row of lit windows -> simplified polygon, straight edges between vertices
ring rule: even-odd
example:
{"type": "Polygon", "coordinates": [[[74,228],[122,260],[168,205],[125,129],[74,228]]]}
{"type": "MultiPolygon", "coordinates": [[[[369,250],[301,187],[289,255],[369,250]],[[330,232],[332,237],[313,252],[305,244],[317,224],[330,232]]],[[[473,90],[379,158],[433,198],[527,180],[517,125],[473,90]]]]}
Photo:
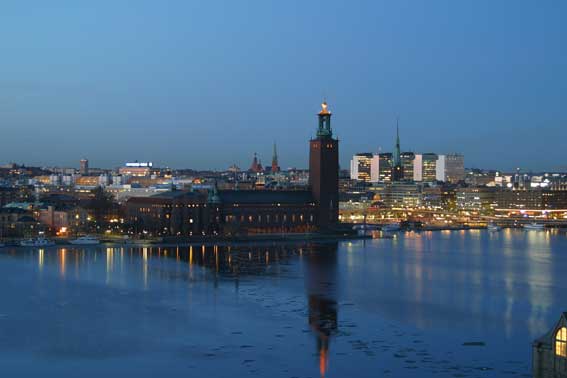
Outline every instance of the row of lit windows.
{"type": "MultiPolygon", "coordinates": [[[[331,149],[335,146],[331,143],[326,143],[328,144],[323,144],[320,146],[325,147],[331,149]]],[[[318,148],[318,144],[313,144],[314,148],[318,148]]]]}
{"type": "MultiPolygon", "coordinates": [[[[171,208],[173,207],[178,208],[182,208],[186,205],[181,204],[177,204],[173,205],[169,204],[152,204],[151,207],[158,208],[171,208]]],[[[208,206],[206,204],[200,205],[202,204],[186,204],[187,208],[206,207],[208,206]]]]}
{"type": "MultiPolygon", "coordinates": [[[[272,223],[286,222],[290,219],[292,223],[300,222],[304,222],[305,218],[304,214],[291,214],[289,217],[288,214],[283,214],[280,218],[280,214],[276,214],[272,216],[271,214],[263,215],[249,215],[248,216],[242,215],[238,216],[234,215],[225,215],[225,222],[229,223],[238,221],[242,222],[255,223],[253,222],[263,223],[261,222],[269,223],[274,222],[272,223]]],[[[314,219],[314,215],[309,215],[309,222],[313,223],[314,219]]]]}

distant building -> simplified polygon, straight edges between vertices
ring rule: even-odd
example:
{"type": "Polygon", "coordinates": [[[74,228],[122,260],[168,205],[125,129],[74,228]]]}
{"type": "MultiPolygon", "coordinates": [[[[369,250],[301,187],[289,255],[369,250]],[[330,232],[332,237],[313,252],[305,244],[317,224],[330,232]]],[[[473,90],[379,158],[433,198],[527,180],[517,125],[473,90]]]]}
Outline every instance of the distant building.
{"type": "MultiPolygon", "coordinates": [[[[145,231],[155,235],[173,236],[215,235],[219,233],[229,235],[260,233],[307,232],[332,228],[338,221],[338,176],[339,172],[338,157],[338,140],[333,138],[330,123],[331,114],[327,109],[327,105],[323,102],[323,108],[319,115],[319,125],[316,138],[310,140],[310,154],[309,189],[295,190],[218,190],[216,183],[206,194],[203,190],[194,192],[174,190],[147,197],[133,197],[128,199],[124,206],[128,222],[133,232],[140,233],[145,231]]],[[[252,167],[260,164],[256,156],[252,167]]]]}
{"type": "Polygon", "coordinates": [[[459,210],[483,212],[489,211],[497,207],[496,200],[497,189],[489,187],[475,187],[473,188],[461,188],[456,191],[456,208],[459,210]]]}
{"type": "Polygon", "coordinates": [[[0,186],[0,208],[10,203],[15,202],[24,202],[29,201],[33,199],[33,186],[27,185],[23,186],[19,186],[9,187],[0,186]]]}
{"type": "Polygon", "coordinates": [[[89,173],[89,161],[86,159],[81,159],[80,162],[80,166],[79,173],[84,176],[87,176],[89,173]]]}
{"type": "Polygon", "coordinates": [[[465,180],[464,157],[462,154],[458,154],[449,154],[445,155],[445,182],[453,183],[457,183],[465,180]]]}
{"type": "Polygon", "coordinates": [[[217,203],[220,220],[220,232],[227,234],[241,234],[307,232],[314,231],[317,227],[318,209],[315,204],[313,197],[309,191],[256,190],[226,190],[218,192],[218,199],[217,203]]]}
{"type": "Polygon", "coordinates": [[[126,219],[135,233],[141,233],[145,231],[155,235],[182,236],[205,235],[210,229],[210,212],[207,206],[207,196],[199,193],[178,191],[171,191],[147,197],[134,197],[127,200],[125,204],[126,219]]]}
{"type": "Polygon", "coordinates": [[[75,178],[75,186],[86,187],[91,187],[93,188],[99,186],[99,177],[95,176],[80,176],[75,178]]]}
{"type": "Polygon", "coordinates": [[[426,153],[422,154],[416,154],[414,160],[414,181],[433,182],[438,181],[438,155],[434,153],[426,153]]]}
{"type": "Polygon", "coordinates": [[[567,312],[563,312],[559,320],[556,324],[548,333],[534,341],[532,345],[532,373],[534,378],[567,378],[567,312]]]}
{"type": "Polygon", "coordinates": [[[499,210],[521,210],[525,211],[530,210],[567,210],[567,191],[555,191],[547,189],[541,189],[537,188],[530,190],[516,190],[504,189],[497,191],[495,201],[499,210]]]}
{"type": "Polygon", "coordinates": [[[392,168],[392,153],[379,153],[379,159],[378,174],[379,182],[391,182],[392,168]]]}
{"type": "Polygon", "coordinates": [[[263,172],[263,168],[260,160],[258,159],[257,154],[258,153],[254,153],[253,160],[249,169],[249,171],[255,173],[259,173],[263,172]]]}
{"type": "Polygon", "coordinates": [[[354,155],[351,161],[351,167],[350,176],[352,180],[356,180],[366,182],[371,182],[373,177],[372,172],[373,154],[369,153],[359,153],[354,155]]]}
{"type": "Polygon", "coordinates": [[[435,167],[436,171],[436,175],[435,180],[438,181],[442,182],[446,182],[447,179],[446,174],[446,156],[444,155],[438,155],[437,158],[435,167]]]}
{"type": "Polygon", "coordinates": [[[403,180],[406,181],[414,181],[414,166],[415,154],[412,152],[403,152],[400,156],[403,169],[403,180]]]}
{"type": "Polygon", "coordinates": [[[130,176],[139,177],[150,176],[152,171],[153,163],[151,162],[135,162],[131,163],[127,163],[122,167],[119,168],[119,175],[126,175],[130,176]]]}
{"type": "Polygon", "coordinates": [[[280,167],[278,162],[278,158],[277,151],[276,143],[274,141],[273,148],[272,162],[271,169],[271,173],[274,174],[279,172],[280,171],[280,167]]]}
{"type": "Polygon", "coordinates": [[[422,188],[421,184],[410,182],[393,182],[389,183],[380,183],[370,188],[375,194],[379,196],[380,201],[388,208],[404,208],[404,209],[421,207],[422,201],[422,188]]]}

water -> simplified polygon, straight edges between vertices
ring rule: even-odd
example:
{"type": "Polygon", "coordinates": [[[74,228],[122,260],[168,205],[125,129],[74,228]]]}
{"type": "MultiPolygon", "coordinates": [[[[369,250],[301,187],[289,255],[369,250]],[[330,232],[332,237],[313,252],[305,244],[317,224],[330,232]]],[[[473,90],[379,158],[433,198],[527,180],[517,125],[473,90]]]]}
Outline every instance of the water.
{"type": "Polygon", "coordinates": [[[377,377],[479,377],[530,376],[530,341],[546,332],[566,309],[567,237],[546,232],[505,231],[493,234],[481,231],[405,233],[389,239],[313,244],[157,247],[147,248],[112,246],[50,248],[44,249],[0,248],[0,374],[13,377],[51,376],[64,377],[138,376],[279,377],[377,377]]]}

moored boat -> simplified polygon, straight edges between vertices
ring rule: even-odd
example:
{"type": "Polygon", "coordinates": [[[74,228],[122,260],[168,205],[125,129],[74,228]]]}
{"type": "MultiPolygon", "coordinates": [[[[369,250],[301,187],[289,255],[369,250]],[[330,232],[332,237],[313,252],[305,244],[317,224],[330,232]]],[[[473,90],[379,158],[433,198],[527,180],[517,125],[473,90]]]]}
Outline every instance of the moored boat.
{"type": "Polygon", "coordinates": [[[83,236],[73,240],[70,240],[69,243],[75,245],[95,245],[100,244],[100,241],[96,237],[87,235],[88,236],[83,236]]]}
{"type": "Polygon", "coordinates": [[[387,232],[392,232],[399,231],[400,229],[400,224],[398,223],[391,223],[382,226],[381,230],[387,232]]]}
{"type": "Polygon", "coordinates": [[[542,230],[544,229],[544,225],[543,224],[535,223],[536,222],[528,224],[523,225],[523,228],[526,230],[542,230]]]}
{"type": "Polygon", "coordinates": [[[353,230],[358,231],[379,230],[379,226],[375,224],[358,224],[353,226],[353,230]]]}
{"type": "Polygon", "coordinates": [[[489,223],[487,226],[487,230],[491,232],[497,232],[501,230],[501,227],[493,223],[489,223]]]}
{"type": "Polygon", "coordinates": [[[25,240],[20,241],[20,246],[29,247],[46,247],[55,245],[55,242],[52,241],[43,237],[36,237],[38,238],[33,238],[25,240]]]}

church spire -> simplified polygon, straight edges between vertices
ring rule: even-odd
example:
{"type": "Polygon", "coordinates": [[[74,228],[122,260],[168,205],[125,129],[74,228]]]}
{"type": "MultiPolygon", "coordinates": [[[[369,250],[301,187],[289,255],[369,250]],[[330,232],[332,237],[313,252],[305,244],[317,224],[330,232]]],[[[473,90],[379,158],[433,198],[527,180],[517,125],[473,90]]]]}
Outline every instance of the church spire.
{"type": "Polygon", "coordinates": [[[396,124],[396,142],[393,157],[393,165],[395,166],[400,164],[401,162],[401,156],[399,132],[399,117],[397,117],[396,124]]]}
{"type": "Polygon", "coordinates": [[[274,140],[273,146],[273,150],[272,163],[271,172],[274,173],[279,172],[280,169],[278,163],[278,157],[277,152],[276,143],[274,140]]]}
{"type": "Polygon", "coordinates": [[[402,181],[404,173],[403,172],[403,168],[401,160],[400,138],[399,137],[399,117],[397,117],[396,124],[396,142],[394,152],[392,158],[392,181],[402,181]]]}

